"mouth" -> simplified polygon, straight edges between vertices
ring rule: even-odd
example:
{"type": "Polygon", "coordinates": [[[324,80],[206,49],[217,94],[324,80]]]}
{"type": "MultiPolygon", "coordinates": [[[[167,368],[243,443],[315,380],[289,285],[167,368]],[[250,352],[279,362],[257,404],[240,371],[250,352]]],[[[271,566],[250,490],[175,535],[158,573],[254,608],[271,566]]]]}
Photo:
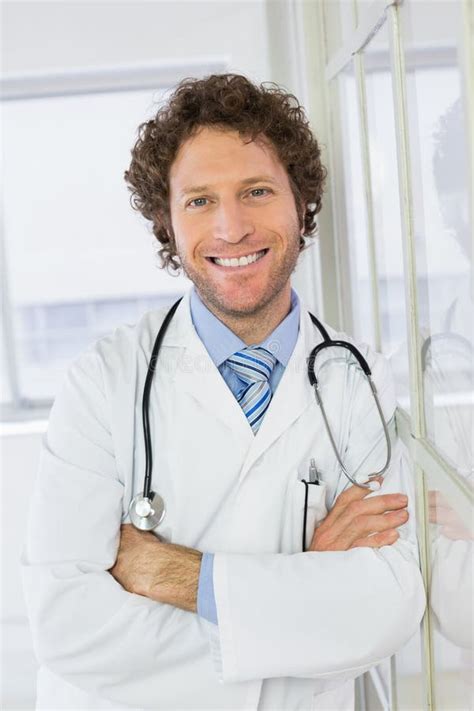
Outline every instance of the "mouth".
{"type": "Polygon", "coordinates": [[[250,266],[261,260],[269,252],[269,248],[237,257],[228,258],[220,257],[206,257],[207,260],[220,267],[228,269],[242,269],[250,266]]]}

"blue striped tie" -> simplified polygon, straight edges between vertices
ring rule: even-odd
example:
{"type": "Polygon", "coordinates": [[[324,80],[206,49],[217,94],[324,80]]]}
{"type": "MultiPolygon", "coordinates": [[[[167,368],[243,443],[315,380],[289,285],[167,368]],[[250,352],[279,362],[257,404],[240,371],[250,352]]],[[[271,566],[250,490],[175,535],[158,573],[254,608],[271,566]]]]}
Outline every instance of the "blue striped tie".
{"type": "Polygon", "coordinates": [[[264,348],[257,346],[250,346],[233,354],[226,362],[231,369],[236,373],[246,386],[238,397],[238,401],[251,427],[254,434],[256,434],[262,422],[271,400],[272,392],[268,381],[276,362],[275,356],[264,348]]]}

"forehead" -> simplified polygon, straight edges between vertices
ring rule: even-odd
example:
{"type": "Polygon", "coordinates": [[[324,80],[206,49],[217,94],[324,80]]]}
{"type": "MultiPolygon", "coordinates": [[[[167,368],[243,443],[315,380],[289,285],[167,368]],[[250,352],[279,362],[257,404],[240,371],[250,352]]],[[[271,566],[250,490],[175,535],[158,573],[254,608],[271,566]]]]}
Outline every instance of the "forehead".
{"type": "Polygon", "coordinates": [[[214,183],[220,180],[243,180],[253,175],[268,174],[279,180],[287,179],[286,170],[278,158],[275,150],[268,140],[262,137],[252,141],[242,137],[235,131],[204,127],[182,143],[170,170],[170,189],[181,190],[184,184],[195,183],[203,184],[214,183]]]}

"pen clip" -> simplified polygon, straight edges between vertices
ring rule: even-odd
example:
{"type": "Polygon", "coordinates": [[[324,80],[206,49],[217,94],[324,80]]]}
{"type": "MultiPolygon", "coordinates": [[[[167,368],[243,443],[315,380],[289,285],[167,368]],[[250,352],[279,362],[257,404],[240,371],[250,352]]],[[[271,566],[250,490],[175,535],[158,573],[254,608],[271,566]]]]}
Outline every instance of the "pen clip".
{"type": "Polygon", "coordinates": [[[315,460],[314,458],[311,458],[310,462],[308,478],[309,478],[309,483],[319,485],[320,481],[319,476],[319,474],[316,467],[315,460]]]}

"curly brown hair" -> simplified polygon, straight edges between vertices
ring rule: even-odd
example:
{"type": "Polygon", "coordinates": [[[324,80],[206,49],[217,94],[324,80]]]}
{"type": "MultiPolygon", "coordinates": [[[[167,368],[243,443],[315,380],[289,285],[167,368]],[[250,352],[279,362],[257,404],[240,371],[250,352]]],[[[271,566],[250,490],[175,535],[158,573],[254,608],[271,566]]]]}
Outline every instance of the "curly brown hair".
{"type": "MultiPolygon", "coordinates": [[[[269,140],[287,172],[296,203],[305,209],[298,210],[300,225],[306,236],[314,235],[316,227],[316,214],[320,211],[326,173],[321,161],[319,144],[312,133],[304,111],[296,98],[274,83],[268,82],[257,85],[240,74],[217,74],[202,79],[188,78],[180,82],[166,104],[160,108],[154,118],[141,124],[138,129],[138,139],[132,150],[131,164],[124,176],[131,192],[131,206],[152,222],[154,235],[162,246],[158,252],[163,266],[176,270],[180,267],[177,256],[169,209],[169,172],[180,146],[203,126],[212,126],[237,131],[241,137],[251,141],[260,138],[269,140]]],[[[301,237],[300,249],[305,245],[301,237]]]]}

